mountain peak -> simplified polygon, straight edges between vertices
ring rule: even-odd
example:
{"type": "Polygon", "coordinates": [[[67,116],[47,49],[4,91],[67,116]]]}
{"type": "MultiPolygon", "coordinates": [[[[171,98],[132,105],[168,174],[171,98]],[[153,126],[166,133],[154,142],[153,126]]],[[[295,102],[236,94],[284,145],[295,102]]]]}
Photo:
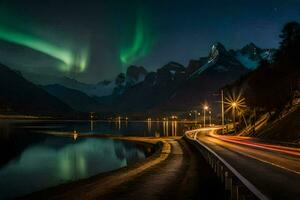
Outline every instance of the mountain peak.
{"type": "Polygon", "coordinates": [[[249,46],[255,48],[259,48],[252,42],[249,43],[245,46],[249,46]]]}
{"type": "Polygon", "coordinates": [[[220,55],[226,54],[228,53],[226,49],[222,43],[218,42],[214,43],[211,47],[211,50],[209,54],[209,62],[210,62],[214,60],[220,55]]]}
{"type": "Polygon", "coordinates": [[[261,49],[254,44],[255,43],[250,42],[250,43],[246,45],[241,49],[241,53],[244,54],[253,54],[251,55],[259,54],[261,49]]]}
{"type": "Polygon", "coordinates": [[[212,48],[223,49],[225,49],[224,45],[220,42],[215,42],[212,46],[212,48]]]}
{"type": "Polygon", "coordinates": [[[130,79],[134,79],[132,80],[137,81],[141,78],[142,75],[142,77],[146,76],[148,72],[144,67],[140,66],[140,67],[132,65],[127,68],[126,77],[130,79]]]}
{"type": "Polygon", "coordinates": [[[168,62],[166,65],[165,64],[162,68],[168,69],[171,68],[177,68],[182,70],[183,69],[184,71],[185,67],[181,64],[173,61],[168,62]]]}

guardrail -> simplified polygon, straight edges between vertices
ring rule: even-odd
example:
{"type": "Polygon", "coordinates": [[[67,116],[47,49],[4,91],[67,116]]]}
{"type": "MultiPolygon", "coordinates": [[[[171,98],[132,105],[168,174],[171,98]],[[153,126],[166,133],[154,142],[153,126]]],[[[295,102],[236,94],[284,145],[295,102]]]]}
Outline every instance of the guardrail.
{"type": "Polygon", "coordinates": [[[196,139],[197,137],[197,131],[194,131],[194,137],[190,137],[187,133],[191,133],[193,131],[187,131],[185,134],[185,138],[186,138],[193,143],[195,147],[199,150],[205,159],[209,164],[212,168],[216,175],[218,176],[225,187],[225,190],[229,192],[229,198],[233,200],[246,200],[250,199],[250,200],[254,199],[267,200],[268,198],[263,194],[251,183],[245,178],[227,162],[207,146],[200,141],[196,139]]]}

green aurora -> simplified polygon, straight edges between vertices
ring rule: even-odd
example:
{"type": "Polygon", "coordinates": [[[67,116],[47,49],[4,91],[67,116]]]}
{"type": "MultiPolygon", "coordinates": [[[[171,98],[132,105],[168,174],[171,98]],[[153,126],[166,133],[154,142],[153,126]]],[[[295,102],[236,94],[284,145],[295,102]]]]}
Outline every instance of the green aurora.
{"type": "Polygon", "coordinates": [[[1,40],[19,45],[24,46],[45,54],[50,56],[58,60],[62,63],[58,68],[61,72],[71,72],[73,71],[78,72],[82,72],[86,69],[88,62],[89,53],[88,48],[84,48],[78,52],[65,48],[60,47],[52,43],[37,37],[24,33],[16,31],[7,27],[1,26],[0,29],[0,40],[1,40]]]}
{"type": "Polygon", "coordinates": [[[120,53],[119,57],[121,62],[123,66],[129,65],[141,58],[147,55],[150,51],[153,45],[154,38],[151,32],[149,23],[146,18],[144,14],[140,11],[137,16],[134,33],[133,35],[132,42],[128,45],[121,47],[120,53]]]}
{"type": "MultiPolygon", "coordinates": [[[[0,10],[0,40],[6,42],[34,50],[57,60],[58,62],[52,65],[55,73],[57,71],[65,73],[65,75],[84,72],[86,71],[90,63],[91,54],[90,49],[91,44],[89,38],[84,41],[73,40],[68,36],[63,33],[58,33],[51,29],[44,30],[45,26],[39,21],[27,15],[20,15],[13,9],[2,7],[0,10]]],[[[120,37],[122,38],[118,45],[117,54],[117,60],[119,60],[120,66],[122,71],[125,71],[128,66],[146,56],[152,48],[154,41],[154,37],[151,24],[145,9],[142,7],[138,7],[135,16],[133,19],[133,26],[124,24],[123,35],[120,37]]]]}

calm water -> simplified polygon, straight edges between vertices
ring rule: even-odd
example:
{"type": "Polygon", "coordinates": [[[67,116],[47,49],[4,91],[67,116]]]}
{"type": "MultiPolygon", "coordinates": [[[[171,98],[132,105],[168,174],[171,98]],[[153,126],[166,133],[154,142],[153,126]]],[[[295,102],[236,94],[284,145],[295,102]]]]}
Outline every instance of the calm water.
{"type": "Polygon", "coordinates": [[[116,121],[115,122],[99,121],[86,121],[74,122],[70,121],[58,122],[53,121],[51,122],[42,122],[24,125],[25,128],[35,129],[40,131],[44,130],[49,131],[53,130],[54,131],[67,131],[69,132],[75,130],[81,133],[96,134],[113,134],[131,136],[178,136],[182,135],[183,131],[187,129],[186,125],[183,124],[176,121],[148,121],[144,122],[138,121],[133,122],[129,121],[128,122],[124,121],[120,122],[116,121]]]}
{"type": "Polygon", "coordinates": [[[101,138],[81,138],[74,140],[71,138],[56,136],[42,133],[50,133],[71,132],[75,130],[81,133],[98,134],[115,134],[141,136],[172,136],[181,135],[186,127],[182,124],[175,122],[120,122],[82,121],[78,122],[70,121],[39,121],[5,121],[0,123],[0,199],[8,199],[20,196],[52,186],[70,181],[89,177],[96,174],[113,170],[120,168],[144,159],[145,155],[144,151],[134,143],[118,141],[101,138]]]}

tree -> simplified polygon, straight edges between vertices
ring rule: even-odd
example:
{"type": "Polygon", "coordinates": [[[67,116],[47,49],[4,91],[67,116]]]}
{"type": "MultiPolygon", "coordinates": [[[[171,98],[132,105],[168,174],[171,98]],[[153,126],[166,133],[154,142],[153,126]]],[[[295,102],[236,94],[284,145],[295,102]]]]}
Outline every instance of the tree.
{"type": "Polygon", "coordinates": [[[273,62],[269,63],[266,61],[262,61],[259,66],[248,78],[248,82],[249,88],[247,92],[248,102],[252,107],[258,107],[266,109],[269,112],[274,111],[278,111],[278,113],[283,109],[285,105],[291,101],[296,90],[299,90],[300,66],[300,60],[299,56],[300,48],[300,24],[296,22],[290,22],[285,25],[279,37],[283,40],[280,43],[280,47],[276,53],[273,62]]]}
{"type": "Polygon", "coordinates": [[[280,47],[276,54],[275,53],[274,65],[274,69],[278,71],[285,78],[284,81],[289,85],[290,91],[292,94],[295,90],[299,90],[300,66],[300,60],[299,56],[300,48],[300,24],[297,22],[290,22],[285,25],[279,37],[283,40],[280,43],[280,47]]]}
{"type": "Polygon", "coordinates": [[[248,104],[252,107],[260,107],[265,109],[269,112],[276,110],[281,110],[289,99],[289,89],[283,80],[283,78],[280,73],[273,68],[271,64],[266,61],[262,61],[259,67],[253,72],[252,76],[248,79],[248,84],[250,88],[247,93],[248,104]]]}

